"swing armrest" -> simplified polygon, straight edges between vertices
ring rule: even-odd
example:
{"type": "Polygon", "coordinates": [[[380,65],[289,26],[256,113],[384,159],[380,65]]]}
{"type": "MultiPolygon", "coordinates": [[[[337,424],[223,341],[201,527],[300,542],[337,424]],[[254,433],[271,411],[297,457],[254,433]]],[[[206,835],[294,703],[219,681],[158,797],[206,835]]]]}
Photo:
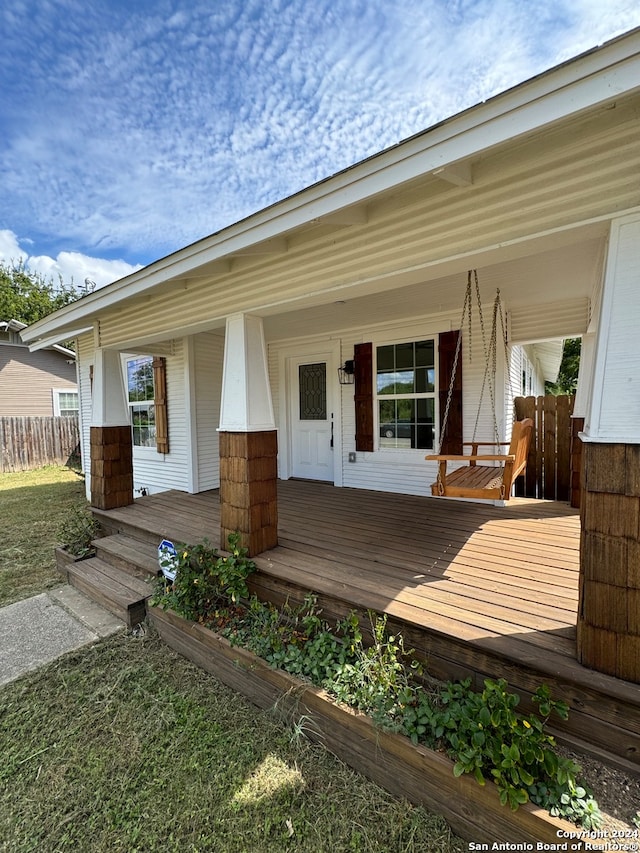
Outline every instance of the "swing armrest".
{"type": "Polygon", "coordinates": [[[515,454],[509,454],[504,455],[496,454],[483,454],[481,455],[428,455],[424,457],[426,461],[456,462],[497,461],[507,462],[510,461],[515,461],[515,454]]]}

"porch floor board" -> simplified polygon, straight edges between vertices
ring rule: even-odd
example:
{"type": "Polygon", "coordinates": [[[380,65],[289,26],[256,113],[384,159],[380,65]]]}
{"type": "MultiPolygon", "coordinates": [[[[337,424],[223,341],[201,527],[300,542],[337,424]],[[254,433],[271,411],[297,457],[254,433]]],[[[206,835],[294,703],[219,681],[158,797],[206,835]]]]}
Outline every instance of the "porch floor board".
{"type": "MultiPolygon", "coordinates": [[[[402,624],[407,644],[425,656],[434,675],[451,679],[471,675],[479,686],[485,677],[505,677],[526,702],[539,683],[547,682],[575,708],[573,722],[563,734],[606,754],[610,751],[637,768],[640,751],[640,691],[637,686],[587,669],[576,661],[576,622],[578,601],[580,514],[565,503],[515,498],[503,506],[340,488],[324,483],[291,480],[278,483],[279,546],[254,558],[259,570],[252,583],[257,592],[274,600],[299,599],[308,591],[317,594],[326,614],[338,617],[353,609],[387,613],[392,625],[402,624]]],[[[170,491],[137,499],[130,507],[97,513],[113,531],[120,529],[156,545],[163,538],[192,544],[206,538],[219,549],[220,511],[218,490],[193,495],[170,491]]]]}

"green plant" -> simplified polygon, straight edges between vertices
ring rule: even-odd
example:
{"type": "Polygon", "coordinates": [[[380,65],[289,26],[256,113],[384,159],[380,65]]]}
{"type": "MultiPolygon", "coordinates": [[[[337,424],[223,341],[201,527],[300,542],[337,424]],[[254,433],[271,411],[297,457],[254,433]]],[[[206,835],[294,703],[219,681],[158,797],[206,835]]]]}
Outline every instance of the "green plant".
{"type": "Polygon", "coordinates": [[[413,650],[406,650],[402,635],[388,635],[387,630],[387,617],[369,611],[373,644],[365,647],[360,630],[353,645],[353,660],[343,663],[327,686],[338,700],[370,714],[376,723],[388,729],[404,730],[403,720],[406,707],[415,701],[417,688],[413,677],[422,674],[422,668],[413,655],[413,650]]]}
{"type": "Polygon", "coordinates": [[[296,676],[307,679],[316,685],[325,685],[353,655],[353,649],[358,637],[358,619],[353,615],[337,625],[335,633],[321,616],[316,597],[309,594],[300,606],[292,607],[287,603],[280,609],[252,598],[239,623],[235,622],[226,626],[223,632],[234,644],[243,645],[265,660],[273,667],[283,669],[296,676]]]}
{"type": "Polygon", "coordinates": [[[76,557],[87,557],[96,552],[91,542],[100,535],[100,526],[98,522],[88,509],[73,507],[58,529],[57,536],[65,550],[76,557]]]}
{"type": "Polygon", "coordinates": [[[632,819],[632,823],[637,827],[640,828],[640,811],[637,811],[635,815],[632,819]]]}
{"type": "Polygon", "coordinates": [[[218,608],[231,602],[237,604],[240,599],[249,595],[247,579],[256,569],[255,563],[247,557],[247,549],[240,545],[240,535],[235,533],[228,536],[230,554],[222,556],[206,538],[194,545],[177,544],[175,558],[171,560],[172,568],[177,572],[173,582],[168,582],[163,578],[158,579],[155,592],[152,598],[152,604],[171,609],[188,619],[195,621],[203,620],[218,608]]]}
{"type": "Polygon", "coordinates": [[[505,680],[485,680],[482,693],[472,692],[469,681],[447,684],[440,696],[441,707],[430,716],[435,736],[441,738],[455,762],[454,774],[472,773],[480,785],[491,777],[498,788],[501,802],[515,809],[530,799],[555,814],[594,828],[600,825],[601,817],[596,803],[587,790],[578,785],[576,778],[579,768],[573,761],[559,757],[555,751],[555,739],[544,730],[550,714],[556,713],[564,720],[568,715],[568,706],[563,702],[553,700],[546,684],[538,688],[533,698],[542,717],[532,714],[526,717],[515,712],[520,697],[507,691],[505,680]]]}

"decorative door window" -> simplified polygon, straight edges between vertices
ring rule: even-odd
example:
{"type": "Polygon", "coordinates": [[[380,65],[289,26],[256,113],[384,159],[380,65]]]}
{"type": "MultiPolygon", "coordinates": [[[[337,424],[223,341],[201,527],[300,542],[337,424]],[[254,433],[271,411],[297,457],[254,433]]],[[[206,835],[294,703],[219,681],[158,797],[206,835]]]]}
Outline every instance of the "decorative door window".
{"type": "Polygon", "coordinates": [[[326,366],[326,362],[299,365],[299,414],[300,420],[327,420],[326,366]]]}

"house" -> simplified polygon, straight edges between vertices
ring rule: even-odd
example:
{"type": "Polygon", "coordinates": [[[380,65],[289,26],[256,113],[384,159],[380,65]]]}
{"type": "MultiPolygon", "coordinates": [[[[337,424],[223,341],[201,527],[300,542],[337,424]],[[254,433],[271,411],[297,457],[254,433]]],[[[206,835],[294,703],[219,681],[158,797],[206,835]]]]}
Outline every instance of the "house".
{"type": "Polygon", "coordinates": [[[437,468],[424,457],[441,447],[454,450],[471,437],[477,418],[484,433],[510,434],[513,396],[538,389],[562,338],[582,336],[583,348],[575,415],[584,418],[581,584],[578,642],[579,658],[593,668],[640,681],[640,354],[636,343],[640,319],[640,30],[634,30],[443,122],[67,306],[22,331],[23,340],[36,352],[73,337],[77,340],[83,447],[89,494],[95,507],[110,508],[133,503],[135,494],[175,489],[190,493],[220,488],[222,534],[239,529],[254,555],[278,543],[276,478],[331,482],[335,487],[428,496],[437,468]],[[506,329],[493,336],[496,368],[490,407],[480,409],[496,293],[506,329]],[[482,323],[476,306],[471,325],[461,319],[467,285],[476,270],[482,323]],[[442,420],[451,390],[449,433],[442,435],[442,420]],[[462,354],[452,381],[457,335],[462,335],[462,354]]]}
{"type": "Polygon", "coordinates": [[[0,322],[0,416],[8,417],[23,416],[36,416],[47,417],[65,415],[76,415],[78,411],[78,400],[75,352],[57,343],[38,351],[31,351],[21,339],[20,332],[28,326],[14,319],[0,322]]]}

